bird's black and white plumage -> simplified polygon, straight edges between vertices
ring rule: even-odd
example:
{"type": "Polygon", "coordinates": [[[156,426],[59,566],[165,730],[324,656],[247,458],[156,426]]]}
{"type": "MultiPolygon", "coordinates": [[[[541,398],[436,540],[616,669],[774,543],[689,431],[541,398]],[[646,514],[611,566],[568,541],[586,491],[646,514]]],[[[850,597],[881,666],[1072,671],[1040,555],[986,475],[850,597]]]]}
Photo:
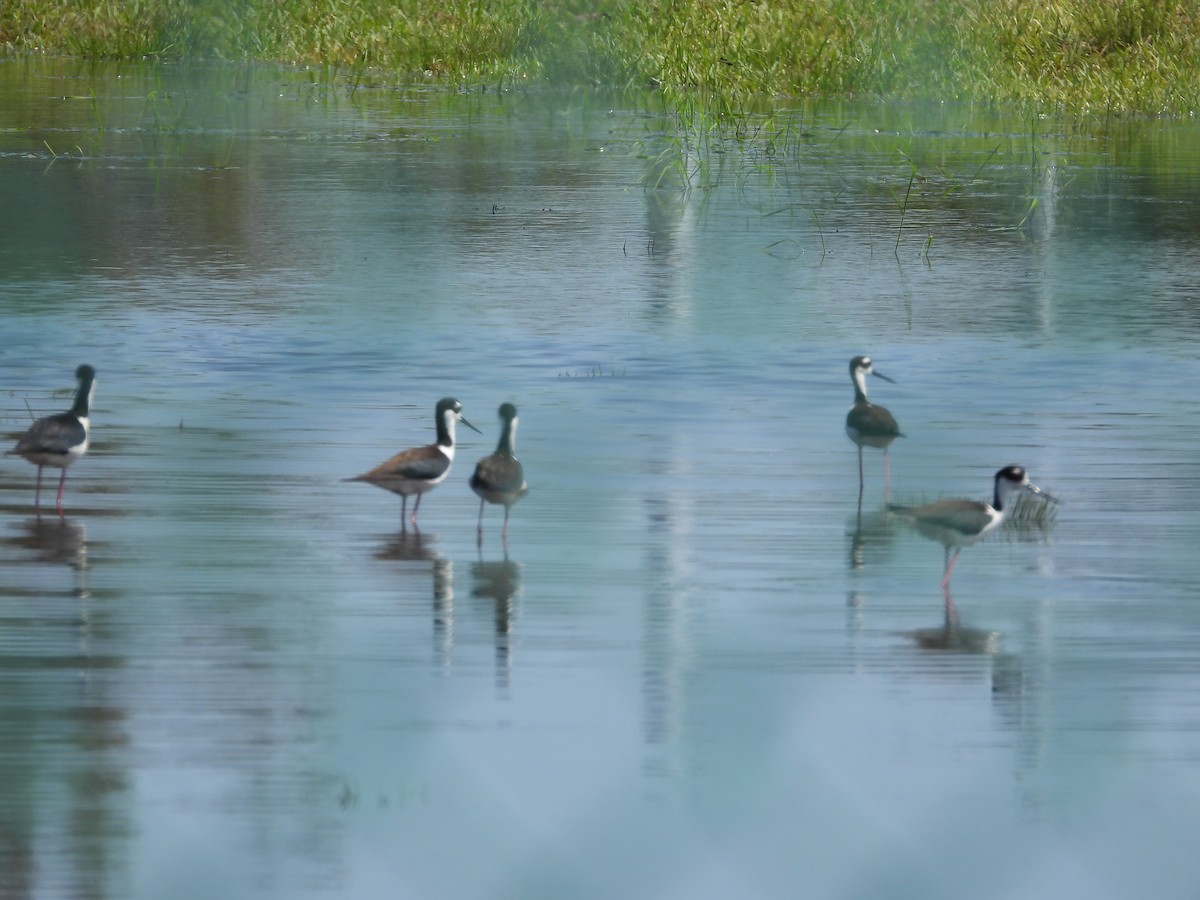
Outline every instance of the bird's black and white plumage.
{"type": "Polygon", "coordinates": [[[418,497],[410,520],[415,527],[422,495],[443,481],[449,475],[455,452],[455,424],[460,421],[473,430],[479,430],[462,416],[462,404],[455,398],[444,398],[438,402],[435,413],[437,436],[436,442],[430,445],[405,450],[365,473],[345,480],[366,482],[402,496],[402,525],[405,521],[407,498],[410,494],[418,497]]]}
{"type": "Polygon", "coordinates": [[[1016,494],[1022,492],[1038,494],[1051,502],[1058,502],[1030,482],[1025,469],[1019,466],[1008,466],[995,473],[993,503],[966,499],[947,499],[912,507],[891,505],[889,509],[912,522],[921,535],[943,544],[945,551],[945,569],[941,584],[943,589],[947,588],[953,567],[962,548],[976,543],[1001,524],[1016,494]]]}
{"type": "Polygon", "coordinates": [[[860,500],[864,484],[863,465],[863,446],[884,450],[885,480],[885,495],[890,494],[890,478],[888,448],[895,439],[903,436],[895,419],[889,410],[884,407],[870,403],[867,396],[866,375],[872,375],[894,384],[892,379],[874,370],[870,358],[866,356],[857,356],[850,361],[849,371],[855,390],[855,401],[846,418],[845,426],[847,435],[858,447],[860,486],[860,500]]]}
{"type": "Polygon", "coordinates": [[[35,495],[35,509],[40,509],[40,489],[43,467],[50,466],[61,469],[56,505],[59,515],[63,514],[62,500],[67,468],[86,453],[89,445],[89,418],[91,402],[96,380],[95,369],[85,364],[77,367],[75,374],[78,384],[73,405],[69,411],[41,418],[34,422],[7,454],[21,456],[38,467],[35,495]]]}
{"type": "Polygon", "coordinates": [[[482,520],[485,502],[503,505],[505,513],[502,537],[506,540],[510,509],[528,490],[523,473],[523,467],[515,455],[515,440],[518,421],[517,409],[512,403],[503,403],[497,412],[503,423],[501,435],[495,452],[479,461],[470,480],[471,489],[481,498],[477,534],[482,538],[482,520]]]}

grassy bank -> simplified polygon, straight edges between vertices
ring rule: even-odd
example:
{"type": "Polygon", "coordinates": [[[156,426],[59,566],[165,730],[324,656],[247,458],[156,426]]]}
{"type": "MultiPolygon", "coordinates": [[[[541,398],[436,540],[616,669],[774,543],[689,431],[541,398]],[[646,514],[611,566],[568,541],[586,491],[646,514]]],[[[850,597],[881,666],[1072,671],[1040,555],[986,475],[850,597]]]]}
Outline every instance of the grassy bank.
{"type": "Polygon", "coordinates": [[[735,99],[755,94],[821,94],[903,96],[1027,103],[1139,113],[1190,113],[1200,104],[1200,0],[1176,3],[1151,0],[765,0],[260,0],[10,0],[0,7],[0,46],[11,52],[41,52],[95,57],[194,56],[314,63],[507,86],[534,82],[656,86],[671,91],[699,90],[735,99]]]}

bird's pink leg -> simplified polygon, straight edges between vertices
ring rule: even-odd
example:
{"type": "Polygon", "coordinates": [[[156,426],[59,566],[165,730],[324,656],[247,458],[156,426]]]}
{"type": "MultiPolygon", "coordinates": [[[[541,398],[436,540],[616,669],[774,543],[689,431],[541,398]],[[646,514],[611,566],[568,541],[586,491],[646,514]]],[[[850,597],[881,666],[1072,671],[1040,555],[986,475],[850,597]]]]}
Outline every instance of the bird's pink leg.
{"type": "MultiPolygon", "coordinates": [[[[942,589],[946,591],[951,574],[959,554],[961,548],[956,548],[951,556],[950,554],[941,584],[942,589]]],[[[947,552],[949,553],[948,547],[947,552]]]]}

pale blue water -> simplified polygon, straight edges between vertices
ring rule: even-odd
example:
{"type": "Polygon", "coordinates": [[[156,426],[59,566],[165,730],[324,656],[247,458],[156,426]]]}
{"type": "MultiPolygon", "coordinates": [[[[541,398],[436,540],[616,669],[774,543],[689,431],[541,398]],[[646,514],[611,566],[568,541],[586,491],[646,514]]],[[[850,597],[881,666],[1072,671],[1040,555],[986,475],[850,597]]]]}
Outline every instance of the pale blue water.
{"type": "Polygon", "coordinates": [[[77,363],[98,368],[93,449],[68,475],[65,520],[32,514],[33,466],[9,456],[0,466],[0,894],[35,897],[1195,897],[1200,884],[1191,838],[1200,822],[1200,612],[1197,608],[1197,235],[1200,159],[1195,123],[1037,120],[934,105],[798,104],[776,111],[777,142],[707,132],[692,155],[658,100],[572,92],[500,95],[369,85],[354,92],[306,71],[129,67],[0,62],[0,313],[0,431],[13,440],[35,415],[66,409],[77,363]],[[855,450],[842,429],[852,398],[846,362],[864,352],[895,382],[870,385],[908,435],[891,447],[893,498],[986,497],[996,468],[1016,462],[1064,502],[1046,527],[1008,530],[962,553],[951,586],[963,629],[944,632],[940,549],[883,513],[882,454],[870,450],[860,517],[855,450]],[[461,428],[454,472],[422,502],[420,535],[399,530],[399,498],[342,480],[432,436],[435,401],[456,395],[483,437],[461,428]],[[478,551],[470,470],[496,444],[498,404],[520,406],[518,448],[532,491],[514,508],[506,561],[493,507],[478,551]]]}

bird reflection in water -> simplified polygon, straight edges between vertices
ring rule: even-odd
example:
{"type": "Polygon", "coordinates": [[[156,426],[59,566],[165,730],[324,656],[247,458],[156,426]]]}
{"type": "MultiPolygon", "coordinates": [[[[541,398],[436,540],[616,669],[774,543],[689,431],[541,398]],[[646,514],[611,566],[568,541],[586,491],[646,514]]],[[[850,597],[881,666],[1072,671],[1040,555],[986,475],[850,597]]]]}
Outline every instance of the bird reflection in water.
{"type": "Polygon", "coordinates": [[[78,602],[78,649],[81,679],[86,682],[90,677],[92,665],[101,664],[92,655],[93,625],[88,578],[89,568],[88,552],[85,525],[62,518],[44,518],[39,515],[23,522],[20,529],[13,536],[4,538],[3,542],[27,552],[23,561],[36,566],[66,566],[73,571],[74,583],[70,591],[61,592],[78,602]]]}
{"type": "Polygon", "coordinates": [[[880,555],[879,551],[889,549],[894,540],[897,529],[894,517],[883,511],[864,515],[860,506],[848,529],[849,545],[848,563],[851,571],[860,571],[866,567],[869,554],[876,557],[880,555]]]}
{"type": "Polygon", "coordinates": [[[481,560],[472,566],[472,598],[489,599],[494,605],[494,625],[496,680],[497,690],[506,695],[511,685],[512,657],[512,631],[515,618],[515,599],[521,591],[520,565],[506,557],[501,561],[488,562],[481,560]]]}
{"type": "Polygon", "coordinates": [[[434,653],[440,667],[448,667],[453,658],[454,636],[453,562],[441,556],[415,525],[409,530],[402,525],[401,531],[392,536],[375,555],[375,559],[403,562],[431,562],[434,653]]]}
{"type": "Polygon", "coordinates": [[[63,518],[44,518],[39,516],[24,521],[21,535],[11,540],[13,544],[33,552],[35,561],[65,564],[80,570],[88,568],[85,525],[63,518]]]}
{"type": "Polygon", "coordinates": [[[380,560],[403,561],[416,561],[437,559],[439,555],[425,538],[419,528],[413,526],[411,530],[405,528],[391,537],[375,554],[375,558],[380,560]]]}
{"type": "Polygon", "coordinates": [[[1000,633],[993,630],[968,627],[962,624],[957,607],[949,590],[943,590],[944,603],[943,621],[940,626],[927,628],[916,629],[908,633],[918,646],[925,650],[947,651],[968,654],[996,654],[999,648],[1000,633]]]}
{"type": "Polygon", "coordinates": [[[63,518],[45,518],[38,516],[22,522],[22,529],[15,537],[8,539],[9,543],[30,552],[29,562],[59,564],[68,566],[77,573],[76,595],[83,599],[91,594],[87,584],[88,561],[85,525],[63,518]]]}

